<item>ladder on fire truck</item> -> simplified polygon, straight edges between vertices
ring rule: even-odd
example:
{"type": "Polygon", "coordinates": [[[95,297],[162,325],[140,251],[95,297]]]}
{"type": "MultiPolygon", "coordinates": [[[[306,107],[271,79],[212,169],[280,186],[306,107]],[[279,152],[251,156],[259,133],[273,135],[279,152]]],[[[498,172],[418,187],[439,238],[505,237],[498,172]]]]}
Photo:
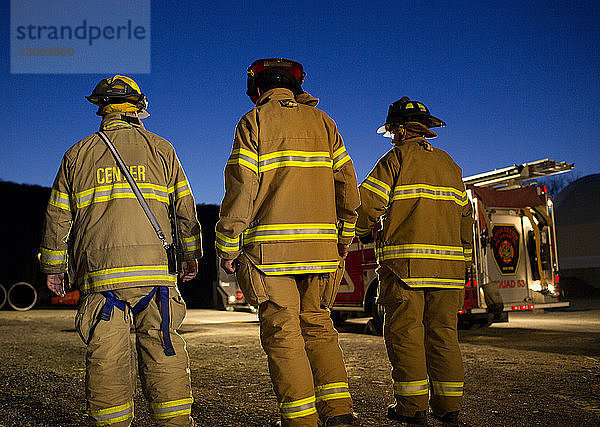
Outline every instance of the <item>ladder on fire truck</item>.
{"type": "Polygon", "coordinates": [[[477,187],[490,187],[498,189],[508,189],[520,186],[524,182],[538,178],[567,172],[573,169],[574,163],[560,162],[548,159],[543,159],[536,161],[507,167],[463,178],[464,183],[473,185],[477,187]]]}

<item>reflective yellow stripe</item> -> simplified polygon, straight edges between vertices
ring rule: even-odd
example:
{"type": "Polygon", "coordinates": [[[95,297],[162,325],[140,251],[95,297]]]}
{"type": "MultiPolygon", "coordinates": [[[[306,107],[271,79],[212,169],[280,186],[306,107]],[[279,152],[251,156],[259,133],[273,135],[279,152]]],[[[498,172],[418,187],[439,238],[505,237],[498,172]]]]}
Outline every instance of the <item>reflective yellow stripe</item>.
{"type": "Polygon", "coordinates": [[[336,150],[333,154],[333,168],[334,170],[338,170],[346,163],[351,160],[344,146],[343,145],[340,149],[336,150]]]}
{"type": "Polygon", "coordinates": [[[315,393],[317,401],[324,401],[336,399],[349,398],[351,397],[348,391],[348,384],[345,382],[339,382],[335,383],[331,383],[315,387],[315,393]]]}
{"type": "Polygon", "coordinates": [[[332,240],[337,241],[337,229],[335,224],[320,223],[318,224],[282,224],[260,225],[247,229],[243,235],[243,240],[244,244],[258,242],[281,241],[314,240],[332,240]]]}
{"type": "Polygon", "coordinates": [[[390,186],[384,182],[372,176],[368,176],[363,183],[359,186],[370,191],[383,198],[387,204],[389,200],[389,194],[391,190],[390,186]]]}
{"type": "MultiPolygon", "coordinates": [[[[105,202],[116,199],[135,199],[136,197],[128,183],[114,183],[114,184],[95,187],[75,194],[76,205],[79,209],[90,205],[93,203],[98,203],[105,202]]],[[[167,187],[148,183],[137,183],[145,199],[150,199],[157,200],[164,203],[169,203],[167,187]]]]}
{"type": "Polygon", "coordinates": [[[40,262],[45,265],[49,265],[54,266],[59,265],[66,264],[67,260],[67,250],[53,250],[41,247],[40,250],[40,262]]]}
{"type": "Polygon", "coordinates": [[[411,258],[434,259],[447,260],[464,261],[465,257],[462,246],[450,246],[426,244],[402,244],[400,245],[387,245],[382,248],[378,249],[378,257],[382,260],[405,258],[411,258]]]}
{"type": "Polygon", "coordinates": [[[458,279],[436,278],[401,278],[402,281],[411,287],[430,287],[439,288],[458,289],[462,289],[464,286],[464,279],[458,279]]]}
{"type": "Polygon", "coordinates": [[[194,251],[200,249],[201,242],[200,235],[193,235],[193,236],[186,238],[182,238],[181,240],[183,248],[183,251],[189,252],[194,251]]]}
{"type": "Polygon", "coordinates": [[[331,272],[336,270],[339,264],[339,261],[328,262],[330,261],[324,262],[315,261],[317,262],[293,263],[284,263],[272,264],[256,265],[257,268],[267,275],[287,275],[302,274],[315,273],[313,274],[331,272]]]}
{"type": "Polygon", "coordinates": [[[99,410],[94,410],[88,411],[88,415],[92,418],[92,424],[98,426],[111,425],[134,417],[133,408],[133,400],[125,404],[99,410]]]}
{"type": "Polygon", "coordinates": [[[394,381],[394,394],[401,396],[412,396],[425,395],[429,393],[429,388],[428,381],[426,378],[425,380],[409,381],[394,381]]]}
{"type": "Polygon", "coordinates": [[[360,236],[364,236],[370,233],[371,231],[372,230],[368,228],[364,228],[356,226],[355,230],[357,235],[360,236]]]}
{"type": "Polygon", "coordinates": [[[189,186],[189,184],[186,179],[185,181],[181,181],[175,184],[175,186],[170,188],[169,191],[170,193],[174,191],[175,193],[175,199],[177,200],[187,195],[191,195],[191,190],[189,186]]]}
{"type": "Polygon", "coordinates": [[[353,237],[355,233],[355,223],[351,223],[343,221],[342,222],[341,236],[344,237],[353,237]]]}
{"type": "Polygon", "coordinates": [[[99,270],[87,273],[85,278],[85,282],[82,287],[85,290],[110,284],[128,283],[137,284],[141,282],[146,283],[176,283],[177,279],[177,275],[169,275],[167,265],[157,265],[155,266],[138,266],[114,268],[99,270]]]}
{"type": "Polygon", "coordinates": [[[258,174],[258,154],[242,148],[238,148],[233,150],[227,163],[227,165],[233,165],[238,164],[246,167],[254,172],[258,174]]]}
{"type": "Polygon", "coordinates": [[[314,395],[310,397],[294,401],[287,402],[283,402],[279,404],[280,412],[281,417],[285,419],[292,419],[307,416],[316,413],[315,403],[316,399],[314,395]]]}
{"type": "Polygon", "coordinates": [[[432,387],[435,395],[454,397],[459,397],[463,395],[463,391],[464,383],[462,382],[450,382],[432,381],[432,387]]]}
{"type": "Polygon", "coordinates": [[[231,238],[217,231],[216,230],[215,242],[215,246],[222,251],[227,252],[234,252],[240,250],[240,240],[239,236],[236,238],[231,238]]]}
{"type": "Polygon", "coordinates": [[[464,206],[469,202],[465,191],[458,190],[452,187],[434,186],[426,184],[411,184],[409,185],[403,185],[394,189],[392,200],[396,201],[400,200],[418,198],[426,198],[436,200],[452,201],[461,206],[464,206]]]}
{"type": "Polygon", "coordinates": [[[288,150],[284,150],[262,155],[259,158],[259,172],[263,173],[277,168],[293,166],[294,167],[326,167],[331,168],[333,163],[328,152],[315,152],[288,150]]]}
{"type": "Polygon", "coordinates": [[[191,412],[191,407],[193,402],[193,398],[186,398],[182,399],[172,401],[151,403],[153,413],[152,416],[155,419],[166,419],[175,417],[181,415],[189,415],[191,412]]]}
{"type": "Polygon", "coordinates": [[[71,208],[70,207],[70,198],[68,194],[60,192],[56,189],[52,189],[50,197],[48,203],[51,205],[70,212],[71,208]]]}

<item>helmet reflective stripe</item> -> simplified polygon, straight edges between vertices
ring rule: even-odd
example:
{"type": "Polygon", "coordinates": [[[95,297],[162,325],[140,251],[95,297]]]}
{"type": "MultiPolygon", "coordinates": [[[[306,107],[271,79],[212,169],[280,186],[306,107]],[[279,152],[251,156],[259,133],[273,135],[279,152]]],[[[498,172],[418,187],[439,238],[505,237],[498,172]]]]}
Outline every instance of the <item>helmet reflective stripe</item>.
{"type": "Polygon", "coordinates": [[[141,91],[139,87],[136,82],[132,79],[125,76],[117,75],[115,75],[115,76],[109,79],[107,79],[107,84],[112,85],[115,80],[120,80],[126,83],[138,93],[141,94],[141,91]]]}

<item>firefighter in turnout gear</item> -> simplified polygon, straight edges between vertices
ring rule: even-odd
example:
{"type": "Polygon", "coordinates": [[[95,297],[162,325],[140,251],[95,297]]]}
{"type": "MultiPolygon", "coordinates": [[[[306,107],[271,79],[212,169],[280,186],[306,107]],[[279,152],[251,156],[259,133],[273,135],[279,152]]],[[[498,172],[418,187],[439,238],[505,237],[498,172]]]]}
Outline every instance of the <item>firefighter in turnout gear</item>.
{"type": "Polygon", "coordinates": [[[390,106],[386,122],[378,131],[392,137],[393,148],[382,157],[360,186],[361,203],[356,229],[357,234],[364,242],[370,238],[374,224],[381,220],[382,226],[375,236],[380,287],[378,302],[384,306],[384,337],[389,358],[393,368],[394,392],[396,403],[388,408],[388,418],[411,424],[426,425],[428,404],[434,416],[449,425],[456,425],[462,401],[464,374],[457,334],[457,312],[461,309],[464,295],[465,269],[471,265],[472,247],[472,212],[462,179],[462,171],[446,152],[432,146],[427,139],[437,136],[430,128],[446,124],[431,115],[426,106],[420,102],[404,97],[390,106]]]}
{"type": "MultiPolygon", "coordinates": [[[[151,406],[151,413],[157,424],[173,426],[192,426],[191,411],[192,400],[188,358],[184,340],[175,332],[185,317],[186,308],[177,288],[177,276],[169,273],[165,251],[111,152],[98,134],[92,134],[71,147],[64,156],[54,183],[47,208],[41,247],[41,264],[49,289],[59,295],[64,295],[65,272],[69,271],[69,280],[79,286],[83,295],[76,317],[76,328],[86,346],[86,387],[87,409],[91,425],[129,426],[134,418],[133,397],[136,381],[132,352],[137,351],[139,373],[144,393],[151,406]],[[135,349],[130,336],[131,324],[136,330],[135,349]]],[[[87,100],[99,106],[97,114],[102,117],[100,128],[113,143],[152,211],[168,240],[170,236],[169,203],[173,199],[182,250],[182,279],[189,280],[197,274],[197,258],[201,257],[201,236],[191,189],[173,148],[169,142],[145,129],[139,119],[146,116],[146,98],[132,79],[117,75],[99,83],[87,100]]]]}
{"type": "Polygon", "coordinates": [[[290,60],[275,58],[256,60],[248,70],[248,94],[257,106],[241,118],[236,128],[233,148],[225,169],[225,193],[216,230],[216,248],[223,268],[229,273],[234,272],[247,300],[259,309],[261,343],[268,357],[269,370],[279,404],[281,424],[285,426],[316,426],[319,418],[326,425],[349,425],[355,423],[347,378],[337,333],[331,321],[329,308],[333,303],[343,272],[343,259],[353,238],[359,198],[354,168],[333,120],[315,106],[319,101],[301,90],[304,74],[301,64],[290,60]]]}

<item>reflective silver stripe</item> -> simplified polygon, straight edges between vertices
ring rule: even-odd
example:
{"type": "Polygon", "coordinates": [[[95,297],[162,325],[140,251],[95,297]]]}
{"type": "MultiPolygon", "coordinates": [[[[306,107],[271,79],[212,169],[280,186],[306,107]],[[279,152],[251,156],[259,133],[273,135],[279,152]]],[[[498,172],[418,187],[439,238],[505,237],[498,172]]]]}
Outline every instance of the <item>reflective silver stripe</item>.
{"type": "Polygon", "coordinates": [[[333,153],[333,168],[334,170],[338,170],[347,162],[351,160],[344,146],[337,150],[333,153]]]}
{"type": "Polygon", "coordinates": [[[302,263],[288,263],[274,264],[256,265],[257,268],[267,275],[274,275],[301,274],[312,273],[316,274],[321,273],[325,273],[335,271],[339,264],[338,260],[333,262],[324,262],[302,263]]]}
{"type": "Polygon", "coordinates": [[[238,164],[246,167],[258,174],[258,157],[257,153],[241,148],[233,149],[227,164],[228,165],[233,165],[238,164]]]}
{"type": "Polygon", "coordinates": [[[64,210],[71,211],[70,198],[68,194],[60,192],[56,189],[52,189],[51,194],[49,200],[49,204],[56,207],[60,208],[64,210]]]}
{"type": "MultiPolygon", "coordinates": [[[[97,187],[76,194],[76,207],[81,208],[94,203],[106,202],[110,200],[126,198],[135,199],[136,197],[128,183],[114,183],[116,184],[97,187]]],[[[166,187],[150,184],[138,183],[138,187],[146,199],[154,199],[168,204],[168,195],[166,187]]]]}
{"type": "Polygon", "coordinates": [[[382,260],[401,258],[420,258],[437,259],[455,261],[463,261],[465,257],[462,246],[451,246],[424,244],[404,244],[400,245],[388,245],[379,250],[379,254],[382,260]]]}
{"type": "Polygon", "coordinates": [[[165,265],[157,266],[140,266],[113,268],[100,270],[88,273],[82,289],[87,289],[111,284],[134,283],[176,283],[176,276],[168,274],[168,267],[165,265]]]}
{"type": "Polygon", "coordinates": [[[453,201],[461,206],[466,206],[468,199],[465,191],[460,190],[450,187],[440,187],[423,184],[411,184],[397,187],[394,191],[393,196],[394,201],[399,200],[424,197],[435,200],[440,200],[453,201]]]}
{"type": "Polygon", "coordinates": [[[187,238],[182,238],[181,240],[182,246],[184,251],[189,252],[194,251],[200,249],[200,244],[201,240],[199,235],[194,235],[194,236],[187,238]]]}
{"type": "Polygon", "coordinates": [[[133,417],[133,402],[129,402],[122,405],[103,409],[99,410],[90,410],[88,414],[92,419],[92,424],[99,426],[108,425],[123,421],[133,417]]]}
{"type": "Polygon", "coordinates": [[[429,393],[429,388],[428,381],[426,378],[425,380],[409,381],[402,382],[398,381],[394,381],[394,394],[401,396],[410,396],[425,395],[429,393]]]}
{"type": "Polygon", "coordinates": [[[243,239],[245,244],[254,242],[271,241],[300,240],[337,240],[337,230],[335,224],[276,224],[274,225],[261,225],[245,230],[243,239]]]}
{"type": "Polygon", "coordinates": [[[387,203],[389,200],[389,194],[391,190],[390,186],[384,182],[375,178],[369,175],[363,182],[360,187],[364,188],[378,195],[384,199],[387,203]]]}
{"type": "Polygon", "coordinates": [[[190,414],[193,401],[193,398],[185,398],[177,400],[165,402],[156,402],[151,404],[153,415],[152,413],[154,419],[164,419],[171,418],[177,416],[190,414]]]}
{"type": "Polygon", "coordinates": [[[337,399],[350,398],[350,394],[348,390],[348,384],[344,382],[337,383],[332,383],[319,386],[315,388],[316,401],[323,401],[337,399]]]}
{"type": "Polygon", "coordinates": [[[464,383],[462,382],[448,382],[432,381],[432,386],[434,394],[442,396],[459,397],[463,395],[463,391],[464,383]]]}
{"type": "Polygon", "coordinates": [[[342,221],[342,225],[341,236],[344,237],[353,237],[355,233],[355,224],[342,221]]]}
{"type": "Polygon", "coordinates": [[[177,200],[187,195],[191,195],[191,190],[187,181],[181,181],[177,183],[176,184],[173,188],[169,189],[169,192],[175,191],[175,199],[177,200]]]}
{"type": "Polygon", "coordinates": [[[433,278],[401,278],[402,281],[411,287],[428,287],[441,288],[462,289],[464,286],[464,279],[455,279],[433,278]]]}
{"type": "Polygon", "coordinates": [[[259,156],[259,172],[263,172],[282,167],[324,167],[331,168],[333,163],[328,152],[317,152],[301,151],[285,150],[266,154],[259,156]]]}
{"type": "Polygon", "coordinates": [[[59,251],[47,249],[42,247],[40,250],[40,262],[45,265],[50,265],[55,266],[65,264],[67,263],[67,250],[59,250],[59,251]]]}
{"type": "Polygon", "coordinates": [[[240,251],[240,238],[230,238],[221,233],[217,231],[215,238],[215,246],[219,249],[225,252],[240,251]]]}
{"type": "Polygon", "coordinates": [[[371,229],[367,228],[364,228],[356,226],[355,230],[357,235],[360,236],[364,236],[370,233],[371,229]]]}
{"type": "Polygon", "coordinates": [[[315,400],[315,396],[311,396],[311,397],[294,401],[288,402],[283,402],[279,404],[280,412],[281,417],[285,419],[291,419],[310,415],[316,413],[315,400]]]}

